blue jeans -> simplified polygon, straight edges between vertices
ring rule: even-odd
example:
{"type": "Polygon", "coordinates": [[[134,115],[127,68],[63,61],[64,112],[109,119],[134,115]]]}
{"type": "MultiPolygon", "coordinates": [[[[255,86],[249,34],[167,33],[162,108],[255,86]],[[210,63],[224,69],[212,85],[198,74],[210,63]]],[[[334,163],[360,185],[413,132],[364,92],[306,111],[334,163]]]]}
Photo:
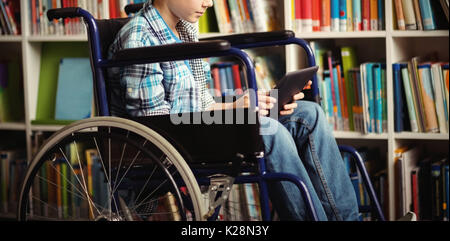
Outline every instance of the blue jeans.
{"type": "MultiPolygon", "coordinates": [[[[261,126],[261,132],[265,148],[265,158],[268,171],[289,173],[298,176],[306,185],[309,190],[319,220],[323,221],[328,220],[337,221],[346,220],[350,221],[358,220],[358,208],[356,195],[347,172],[331,129],[320,106],[314,102],[306,101],[297,101],[298,105],[293,114],[286,116],[280,116],[278,121],[267,117],[261,117],[261,123],[267,123],[261,126]],[[277,129],[276,133],[265,134],[263,130],[269,125],[277,129]]],[[[299,190],[292,182],[270,182],[268,186],[271,201],[281,220],[304,220],[308,218],[304,202],[299,190]]]]}

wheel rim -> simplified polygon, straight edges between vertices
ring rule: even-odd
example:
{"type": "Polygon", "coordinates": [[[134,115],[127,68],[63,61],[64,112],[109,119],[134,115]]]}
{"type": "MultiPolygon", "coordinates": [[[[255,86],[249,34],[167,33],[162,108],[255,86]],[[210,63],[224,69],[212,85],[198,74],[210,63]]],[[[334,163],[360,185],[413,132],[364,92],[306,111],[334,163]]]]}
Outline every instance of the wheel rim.
{"type": "MultiPolygon", "coordinates": [[[[116,220],[125,219],[130,202],[126,200],[120,195],[115,195],[121,189],[117,189],[124,179],[119,177],[121,168],[119,163],[116,173],[113,168],[106,169],[105,166],[111,167],[111,145],[109,148],[109,154],[105,154],[101,149],[98,142],[93,138],[96,148],[101,159],[106,157],[110,157],[108,161],[101,160],[102,166],[108,186],[108,197],[109,211],[108,215],[104,215],[102,210],[100,210],[94,201],[89,198],[90,190],[83,174],[87,172],[81,169],[85,166],[82,160],[78,156],[79,171],[77,172],[76,162],[72,161],[57,143],[62,143],[66,142],[83,131],[89,130],[95,127],[108,127],[110,137],[112,128],[128,129],[128,133],[141,136],[145,141],[150,143],[161,150],[165,155],[164,160],[157,162],[160,169],[170,176],[170,167],[178,172],[173,174],[177,174],[184,181],[193,205],[194,216],[197,220],[201,220],[201,210],[203,208],[199,202],[199,196],[200,192],[196,183],[195,179],[184,161],[176,150],[164,139],[155,132],[144,126],[132,121],[111,117],[100,117],[78,122],[64,128],[53,135],[41,149],[33,160],[27,173],[20,197],[18,215],[19,219],[25,220],[27,216],[26,210],[28,190],[32,187],[35,177],[39,178],[39,168],[45,164],[49,152],[53,153],[59,149],[61,159],[66,160],[67,165],[64,169],[80,174],[78,179],[72,183],[69,181],[65,184],[76,191],[68,194],[75,196],[85,197],[88,204],[90,214],[97,213],[90,218],[100,217],[101,220],[116,220]],[[166,168],[163,162],[167,162],[169,159],[171,165],[166,168]],[[78,183],[80,187],[78,190],[73,187],[78,183]],[[112,210],[117,210],[116,217],[113,214],[112,210]],[[120,183],[114,186],[118,179],[120,183]]],[[[168,192],[164,200],[175,201],[182,207],[184,206],[181,194],[178,188],[172,188],[173,197],[168,192]]],[[[136,167],[133,163],[141,152],[155,161],[157,158],[144,148],[138,148],[140,151],[129,165],[127,171],[136,167]]],[[[142,187],[140,192],[134,192],[135,201],[139,201],[139,196],[145,197],[142,187]]],[[[124,150],[129,147],[122,145],[122,155],[119,162],[123,161],[123,154],[124,150]]],[[[125,143],[133,144],[135,147],[139,145],[130,140],[125,143]]],[[[135,213],[137,208],[131,208],[131,213],[135,213]]],[[[64,173],[56,171],[60,176],[64,177],[64,173]]],[[[150,179],[158,166],[154,165],[153,172],[150,179]]],[[[171,179],[169,183],[175,184],[175,180],[171,179]]],[[[185,219],[184,213],[180,212],[183,219],[185,219]]],[[[148,179],[143,187],[147,187],[148,179]]],[[[112,138],[108,138],[110,143],[112,138]]],[[[63,177],[61,182],[65,182],[63,177]]],[[[56,183],[56,187],[61,187],[56,183]]],[[[134,204],[139,206],[138,202],[134,204]]],[[[75,142],[75,149],[77,145],[75,142]]],[[[44,200],[37,200],[41,202],[44,200]]],[[[50,183],[48,178],[47,182],[50,183]]]]}

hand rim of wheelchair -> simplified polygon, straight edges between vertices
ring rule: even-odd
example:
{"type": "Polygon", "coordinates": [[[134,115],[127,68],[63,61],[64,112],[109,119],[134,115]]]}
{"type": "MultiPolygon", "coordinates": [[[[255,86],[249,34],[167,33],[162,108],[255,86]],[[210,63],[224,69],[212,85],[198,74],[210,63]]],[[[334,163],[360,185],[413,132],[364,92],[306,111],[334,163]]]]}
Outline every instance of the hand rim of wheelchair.
{"type": "Polygon", "coordinates": [[[119,128],[137,134],[154,145],[167,156],[177,170],[187,189],[192,202],[192,206],[196,220],[199,221],[204,220],[205,208],[201,200],[202,195],[197,181],[187,163],[177,150],[165,139],[160,135],[146,126],[131,120],[115,117],[93,117],[95,118],[86,119],[78,121],[66,126],[51,136],[42,146],[39,151],[32,160],[27,170],[21,189],[17,211],[17,218],[22,221],[26,220],[27,212],[27,200],[29,200],[29,192],[39,169],[45,162],[44,154],[50,151],[62,141],[75,132],[92,128],[104,127],[119,128]]]}

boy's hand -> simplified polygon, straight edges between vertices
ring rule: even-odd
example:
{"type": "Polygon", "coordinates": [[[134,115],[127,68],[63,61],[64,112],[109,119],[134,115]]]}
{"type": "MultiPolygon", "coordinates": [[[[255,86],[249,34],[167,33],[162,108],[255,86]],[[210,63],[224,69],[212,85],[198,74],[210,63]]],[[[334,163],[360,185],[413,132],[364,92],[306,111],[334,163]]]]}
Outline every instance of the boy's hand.
{"type": "MultiPolygon", "coordinates": [[[[304,98],[305,97],[303,92],[300,92],[293,96],[293,102],[285,105],[283,110],[280,111],[280,115],[291,115],[298,106],[299,105],[295,102],[298,100],[300,100],[304,98]]],[[[303,90],[308,89],[310,89],[312,84],[312,81],[309,81],[303,89],[303,90]]]]}

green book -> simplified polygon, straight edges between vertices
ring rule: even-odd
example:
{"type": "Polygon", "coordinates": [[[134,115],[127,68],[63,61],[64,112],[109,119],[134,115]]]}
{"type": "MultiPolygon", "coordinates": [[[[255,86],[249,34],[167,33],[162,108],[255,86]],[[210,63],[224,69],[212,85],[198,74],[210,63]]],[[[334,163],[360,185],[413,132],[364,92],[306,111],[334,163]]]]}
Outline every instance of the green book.
{"type": "MultiPolygon", "coordinates": [[[[356,52],[354,48],[352,47],[342,47],[341,49],[341,53],[343,72],[344,73],[345,85],[346,93],[353,93],[354,89],[353,85],[349,82],[350,77],[349,70],[355,67],[359,67],[357,65],[356,52]]],[[[353,131],[355,130],[354,126],[353,113],[353,104],[354,102],[353,95],[347,94],[347,104],[349,123],[350,130],[353,131]]]]}
{"type": "Polygon", "coordinates": [[[36,117],[35,121],[32,121],[32,124],[58,124],[53,122],[55,114],[55,107],[58,78],[60,59],[70,57],[74,58],[81,57],[89,57],[89,52],[87,43],[72,43],[74,42],[64,43],[57,42],[55,43],[52,42],[48,43],[42,43],[41,60],[39,78],[38,96],[37,100],[36,117]]]}
{"type": "Polygon", "coordinates": [[[0,122],[5,122],[24,121],[24,101],[23,84],[21,76],[21,69],[18,61],[14,60],[6,63],[1,63],[6,71],[2,71],[0,79],[5,78],[0,86],[0,122]]]}

